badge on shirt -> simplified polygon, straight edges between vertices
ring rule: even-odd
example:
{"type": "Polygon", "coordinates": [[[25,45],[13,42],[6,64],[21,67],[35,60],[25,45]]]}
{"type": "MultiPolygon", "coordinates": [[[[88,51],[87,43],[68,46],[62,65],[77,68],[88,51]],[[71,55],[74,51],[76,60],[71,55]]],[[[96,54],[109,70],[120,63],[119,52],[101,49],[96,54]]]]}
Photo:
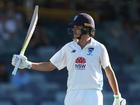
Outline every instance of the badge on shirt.
{"type": "Polygon", "coordinates": [[[94,50],[94,48],[90,47],[92,48],[88,48],[88,52],[87,55],[92,55],[92,54],[94,50]]]}
{"type": "Polygon", "coordinates": [[[77,50],[72,50],[72,53],[75,53],[76,51],[77,50]]]}
{"type": "Polygon", "coordinates": [[[77,57],[75,61],[75,69],[78,70],[85,70],[86,64],[86,59],[83,57],[77,57]]]}

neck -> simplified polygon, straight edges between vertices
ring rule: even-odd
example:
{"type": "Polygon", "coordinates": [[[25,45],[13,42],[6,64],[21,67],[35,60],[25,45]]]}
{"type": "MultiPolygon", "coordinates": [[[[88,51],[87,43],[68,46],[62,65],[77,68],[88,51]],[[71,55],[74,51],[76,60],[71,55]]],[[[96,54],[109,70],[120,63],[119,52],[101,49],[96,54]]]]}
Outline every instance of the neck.
{"type": "Polygon", "coordinates": [[[79,39],[78,44],[79,44],[81,48],[83,48],[91,41],[91,37],[87,36],[83,36],[79,39]]]}

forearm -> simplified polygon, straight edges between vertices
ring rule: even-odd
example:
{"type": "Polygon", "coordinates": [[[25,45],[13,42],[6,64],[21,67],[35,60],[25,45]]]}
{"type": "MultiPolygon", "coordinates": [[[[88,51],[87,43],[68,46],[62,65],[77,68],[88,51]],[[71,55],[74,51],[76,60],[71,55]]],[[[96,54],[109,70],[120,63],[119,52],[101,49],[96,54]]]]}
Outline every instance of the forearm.
{"type": "Polygon", "coordinates": [[[112,88],[114,95],[118,95],[120,92],[119,93],[119,88],[117,80],[114,72],[111,67],[107,67],[106,70],[107,68],[106,73],[107,77],[111,88],[112,88]]]}
{"type": "Polygon", "coordinates": [[[32,62],[32,66],[31,69],[39,71],[53,71],[53,70],[57,68],[55,66],[50,63],[52,62],[40,62],[38,63],[32,62]]]}
{"type": "Polygon", "coordinates": [[[110,73],[110,76],[109,83],[115,95],[118,95],[119,93],[119,89],[117,80],[115,75],[113,71],[111,75],[110,73]]]}

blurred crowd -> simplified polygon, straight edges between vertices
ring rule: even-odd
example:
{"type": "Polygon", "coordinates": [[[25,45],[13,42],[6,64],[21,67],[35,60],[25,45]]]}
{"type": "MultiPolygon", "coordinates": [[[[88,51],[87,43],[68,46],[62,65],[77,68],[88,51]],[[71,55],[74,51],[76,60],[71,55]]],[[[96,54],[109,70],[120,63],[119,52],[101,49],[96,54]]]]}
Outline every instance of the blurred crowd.
{"type": "MultiPolygon", "coordinates": [[[[58,50],[67,42],[72,40],[72,36],[68,35],[67,32],[68,24],[71,20],[74,15],[79,12],[86,12],[92,15],[95,20],[96,26],[96,32],[95,39],[105,44],[108,50],[112,64],[117,76],[120,86],[121,93],[125,96],[128,102],[128,105],[139,105],[140,101],[140,97],[137,93],[140,92],[140,76],[139,78],[140,72],[139,70],[140,66],[140,51],[139,47],[140,43],[140,1],[136,0],[71,0],[39,0],[35,2],[34,0],[1,0],[0,3],[0,68],[0,105],[63,105],[63,101],[66,88],[67,73],[66,70],[59,71],[55,71],[51,73],[41,73],[36,71],[28,70],[19,70],[16,76],[12,78],[11,73],[13,69],[11,63],[11,59],[13,54],[18,54],[21,48],[29,26],[35,4],[39,5],[39,19],[34,34],[25,54],[29,60],[34,61],[46,61],[58,50]],[[35,101],[33,102],[33,98],[35,101]],[[138,95],[136,96],[134,94],[138,95]]],[[[105,78],[104,85],[105,101],[105,105],[111,105],[113,95],[110,91],[108,84],[106,84],[106,77],[105,78]]]]}

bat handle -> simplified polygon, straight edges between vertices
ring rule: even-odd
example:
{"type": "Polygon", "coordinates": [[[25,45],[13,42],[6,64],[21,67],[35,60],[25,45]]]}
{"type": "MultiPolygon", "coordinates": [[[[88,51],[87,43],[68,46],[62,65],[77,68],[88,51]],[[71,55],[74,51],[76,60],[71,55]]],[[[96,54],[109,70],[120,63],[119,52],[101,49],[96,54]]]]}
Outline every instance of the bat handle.
{"type": "Polygon", "coordinates": [[[12,71],[12,75],[16,75],[20,62],[21,64],[21,60],[20,58],[15,66],[14,70],[12,71]]]}

